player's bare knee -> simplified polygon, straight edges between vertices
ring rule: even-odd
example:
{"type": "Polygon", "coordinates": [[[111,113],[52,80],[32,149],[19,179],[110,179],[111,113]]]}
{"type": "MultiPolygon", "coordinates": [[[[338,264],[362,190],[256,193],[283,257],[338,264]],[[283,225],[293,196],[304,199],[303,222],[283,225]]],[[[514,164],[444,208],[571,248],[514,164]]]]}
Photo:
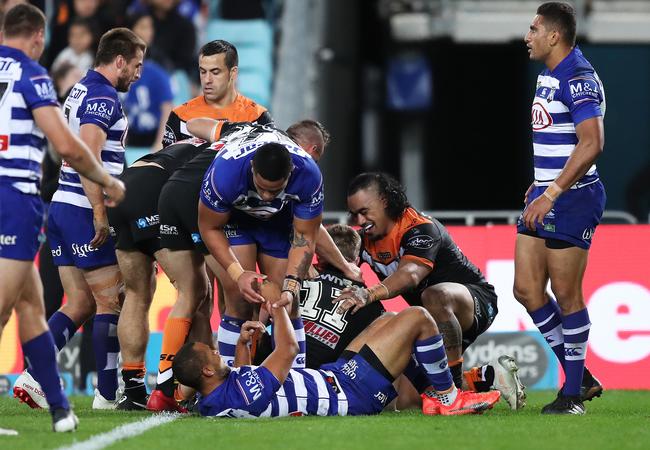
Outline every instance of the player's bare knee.
{"type": "Polygon", "coordinates": [[[110,266],[86,272],[85,277],[96,301],[97,307],[97,311],[103,313],[115,313],[119,314],[124,294],[124,285],[121,274],[117,266],[110,266]]]}
{"type": "Polygon", "coordinates": [[[445,288],[440,288],[433,286],[426,289],[422,294],[421,299],[424,306],[429,313],[437,320],[445,320],[454,315],[453,308],[453,298],[450,292],[445,288]]]}

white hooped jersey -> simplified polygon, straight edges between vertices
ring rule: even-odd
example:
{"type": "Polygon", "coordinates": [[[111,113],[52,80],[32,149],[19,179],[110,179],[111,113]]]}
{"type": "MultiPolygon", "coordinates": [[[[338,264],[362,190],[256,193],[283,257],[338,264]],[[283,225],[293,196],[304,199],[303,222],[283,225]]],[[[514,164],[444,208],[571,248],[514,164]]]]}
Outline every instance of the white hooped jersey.
{"type": "MultiPolygon", "coordinates": [[[[115,177],[123,172],[125,157],[125,140],[128,127],[128,123],[117,94],[116,90],[104,76],[94,70],[89,70],[86,76],[72,88],[63,106],[64,113],[73,132],[78,135],[82,124],[92,124],[97,126],[105,132],[107,137],[101,153],[102,165],[107,172],[115,177]]],[[[62,165],[58,189],[54,195],[52,201],[65,203],[85,208],[92,208],[83,190],[78,173],[71,167],[64,162],[62,165]]]]}
{"type": "MultiPolygon", "coordinates": [[[[592,66],[584,57],[581,51],[576,47],[553,71],[546,69],[538,76],[535,96],[532,107],[532,120],[535,182],[539,185],[548,184],[557,178],[577,145],[578,141],[576,126],[583,121],[594,117],[605,116],[605,95],[602,83],[592,66]]],[[[595,163],[575,185],[579,187],[590,184],[599,179],[595,163]]]]}
{"type": "Polygon", "coordinates": [[[46,140],[44,134],[35,123],[32,111],[43,106],[59,106],[52,82],[46,70],[20,50],[0,45],[0,183],[7,184],[26,194],[38,194],[41,180],[41,165],[44,155],[46,140]]]}

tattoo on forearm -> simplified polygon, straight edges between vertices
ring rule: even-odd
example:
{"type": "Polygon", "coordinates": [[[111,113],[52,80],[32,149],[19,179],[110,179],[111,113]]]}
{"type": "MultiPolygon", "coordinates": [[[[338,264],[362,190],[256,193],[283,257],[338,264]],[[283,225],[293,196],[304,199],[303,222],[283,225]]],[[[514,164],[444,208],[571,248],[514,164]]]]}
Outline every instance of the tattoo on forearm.
{"type": "Polygon", "coordinates": [[[310,242],[306,239],[304,233],[296,232],[295,231],[292,241],[291,246],[294,247],[305,247],[309,246],[310,242]]]}
{"type": "Polygon", "coordinates": [[[300,279],[306,278],[307,274],[308,274],[309,268],[313,259],[313,252],[308,251],[305,252],[301,261],[295,268],[297,275],[300,279]]]}
{"type": "Polygon", "coordinates": [[[451,321],[444,322],[439,322],[438,325],[439,330],[443,337],[445,348],[447,350],[455,348],[461,347],[462,343],[462,331],[458,323],[454,323],[451,321]]]}

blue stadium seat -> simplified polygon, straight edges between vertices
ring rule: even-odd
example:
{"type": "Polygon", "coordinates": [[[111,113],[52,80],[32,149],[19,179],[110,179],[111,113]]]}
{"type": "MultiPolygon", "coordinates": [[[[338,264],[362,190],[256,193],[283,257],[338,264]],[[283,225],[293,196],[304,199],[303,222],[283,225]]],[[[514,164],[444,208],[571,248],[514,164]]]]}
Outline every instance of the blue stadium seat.
{"type": "Polygon", "coordinates": [[[218,39],[222,39],[231,42],[240,50],[241,48],[253,46],[262,48],[270,53],[273,47],[272,27],[265,19],[243,20],[228,20],[214,19],[209,21],[206,31],[206,35],[207,41],[218,39]]]}
{"type": "Polygon", "coordinates": [[[240,71],[238,75],[237,88],[245,96],[250,98],[261,105],[270,108],[271,92],[271,79],[260,72],[251,70],[249,71],[240,71]]]}
{"type": "Polygon", "coordinates": [[[187,75],[184,71],[180,70],[175,70],[172,74],[171,78],[172,90],[174,94],[173,103],[174,107],[180,105],[192,98],[191,91],[191,84],[189,79],[187,75]]]}

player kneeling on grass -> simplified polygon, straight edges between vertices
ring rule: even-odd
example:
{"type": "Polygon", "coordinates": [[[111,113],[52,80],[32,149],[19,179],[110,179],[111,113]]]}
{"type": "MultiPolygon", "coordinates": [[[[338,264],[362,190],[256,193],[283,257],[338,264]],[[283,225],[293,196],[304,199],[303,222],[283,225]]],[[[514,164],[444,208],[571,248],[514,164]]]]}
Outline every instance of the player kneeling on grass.
{"type": "Polygon", "coordinates": [[[265,306],[273,319],[276,348],[260,366],[251,366],[249,344],[255,332],[265,330],[260,322],[245,322],[237,343],[234,368],[227,367],[218,352],[201,343],[186,343],[173,360],[173,370],[180,383],[197,389],[201,394],[199,409],[201,415],[242,418],[311,415],[367,415],[380,413],[397,395],[391,382],[404,371],[413,353],[420,366],[424,368],[441,404],[439,413],[443,415],[475,414],[490,409],[500,399],[500,391],[480,393],[461,391],[455,387],[448,365],[442,338],[432,317],[423,307],[411,307],[399,313],[382,328],[382,333],[370,334],[365,342],[352,342],[350,346],[361,349],[348,360],[340,359],[336,363],[322,365],[320,369],[290,369],[299,349],[287,310],[277,285],[266,281],[261,288],[265,306]]]}

